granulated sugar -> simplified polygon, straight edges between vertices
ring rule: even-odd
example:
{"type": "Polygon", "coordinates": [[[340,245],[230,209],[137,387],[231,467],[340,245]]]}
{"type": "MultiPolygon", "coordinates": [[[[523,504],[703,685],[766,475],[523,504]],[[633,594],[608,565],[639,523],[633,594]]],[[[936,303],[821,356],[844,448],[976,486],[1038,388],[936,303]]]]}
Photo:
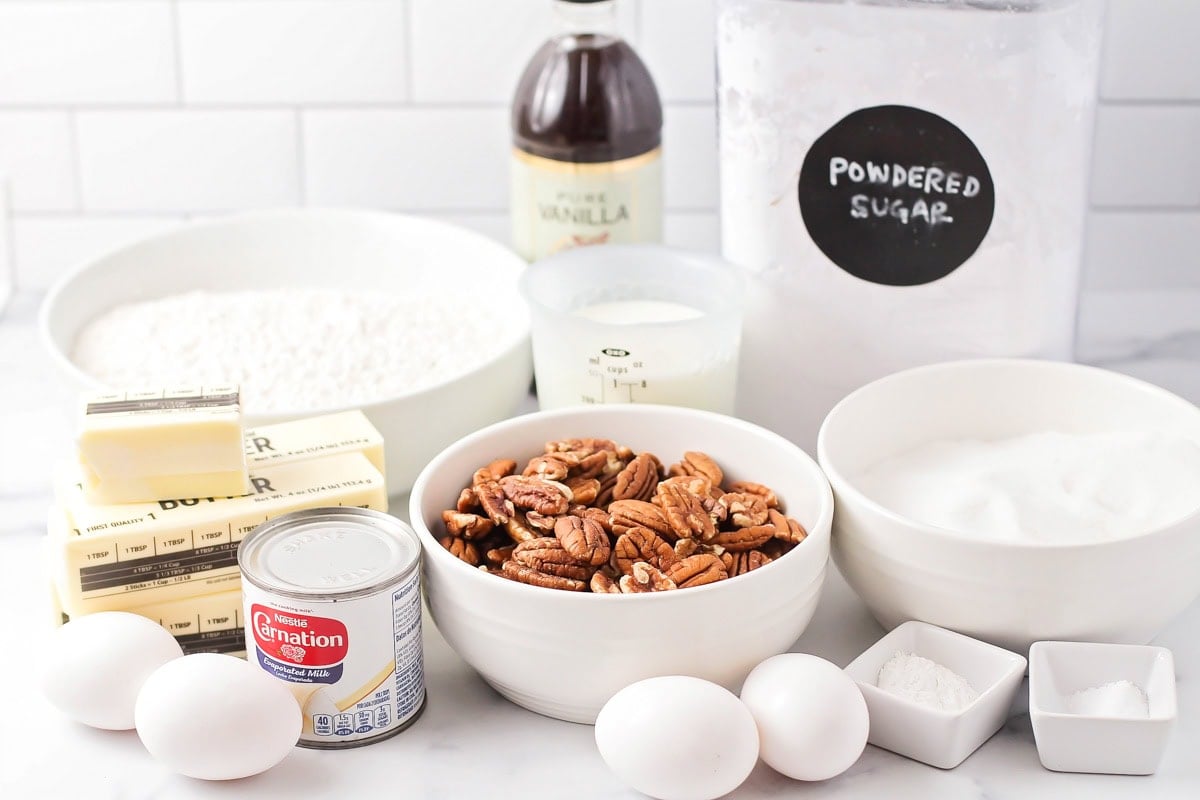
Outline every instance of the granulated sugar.
{"type": "Polygon", "coordinates": [[[1083,715],[1129,718],[1147,718],[1149,714],[1149,700],[1142,688],[1129,680],[1121,680],[1074,692],[1064,698],[1068,713],[1083,715]]]}
{"type": "Polygon", "coordinates": [[[481,364],[499,354],[512,338],[499,332],[512,330],[500,311],[477,302],[465,313],[461,299],[449,292],[418,292],[402,295],[317,289],[275,289],[225,292],[196,291],[116,307],[84,326],[75,343],[71,359],[83,370],[110,386],[133,386],[237,383],[242,385],[244,409],[252,413],[293,412],[364,404],[437,384],[481,364]]]}

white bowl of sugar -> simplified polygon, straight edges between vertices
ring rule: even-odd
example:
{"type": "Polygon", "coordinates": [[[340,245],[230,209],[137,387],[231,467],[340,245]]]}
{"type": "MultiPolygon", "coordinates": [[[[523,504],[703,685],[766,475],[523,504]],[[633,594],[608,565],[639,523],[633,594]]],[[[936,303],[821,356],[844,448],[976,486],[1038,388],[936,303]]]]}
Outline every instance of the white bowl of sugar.
{"type": "Polygon", "coordinates": [[[817,454],[837,498],[831,550],[839,568],[879,621],[889,629],[911,618],[950,629],[1024,654],[1037,639],[1145,644],[1200,595],[1200,408],[1157,387],[1112,372],[1066,363],[1016,360],[956,361],[900,372],[870,384],[849,395],[830,412],[821,429],[817,454]]]}
{"type": "Polygon", "coordinates": [[[46,297],[41,314],[42,335],[52,357],[75,388],[241,383],[247,423],[260,424],[360,407],[385,437],[389,492],[406,492],[425,463],[452,441],[514,413],[527,395],[532,373],[528,315],[515,283],[526,263],[503,245],[463,228],[419,217],[354,210],[283,210],[248,213],[191,225],[130,244],[80,266],[62,278],[46,297]]]}

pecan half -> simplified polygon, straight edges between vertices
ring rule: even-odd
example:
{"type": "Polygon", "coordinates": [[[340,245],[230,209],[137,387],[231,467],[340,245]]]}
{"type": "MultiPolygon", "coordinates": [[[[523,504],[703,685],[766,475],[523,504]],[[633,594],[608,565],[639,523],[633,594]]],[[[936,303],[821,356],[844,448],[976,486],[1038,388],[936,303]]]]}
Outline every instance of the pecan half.
{"type": "Polygon", "coordinates": [[[479,566],[479,554],[477,549],[474,544],[456,536],[448,535],[439,540],[443,547],[457,558],[472,566],[479,566]]]}
{"type": "Polygon", "coordinates": [[[773,558],[758,550],[752,550],[745,552],[727,552],[721,555],[721,559],[730,577],[744,574],[771,562],[773,558]]]}
{"type": "Polygon", "coordinates": [[[485,558],[489,564],[498,567],[511,558],[516,546],[514,543],[506,546],[489,549],[485,554],[485,558]]]}
{"type": "Polygon", "coordinates": [[[513,542],[519,543],[540,537],[542,533],[529,526],[528,522],[524,515],[519,512],[515,512],[504,526],[513,542]]]}
{"type": "Polygon", "coordinates": [[[613,550],[614,565],[624,574],[630,574],[633,566],[636,562],[645,562],[661,570],[665,570],[678,560],[674,550],[670,544],[645,527],[634,527],[618,538],[613,550]]]}
{"type": "Polygon", "coordinates": [[[594,521],[574,516],[565,516],[559,518],[554,527],[555,537],[561,545],[576,561],[593,566],[600,566],[609,560],[611,553],[611,545],[606,531],[594,521]]]}
{"type": "Polygon", "coordinates": [[[728,519],[734,527],[743,528],[765,525],[768,521],[768,507],[765,499],[761,496],[749,493],[739,492],[724,493],[716,503],[726,510],[724,517],[728,519]]]}
{"type": "Polygon", "coordinates": [[[623,500],[630,499],[647,501],[654,495],[655,489],[659,481],[659,465],[657,461],[651,454],[643,453],[634,457],[623,470],[618,473],[612,496],[614,500],[623,500]]]}
{"type": "Polygon", "coordinates": [[[515,460],[509,459],[496,459],[478,470],[474,473],[472,481],[473,485],[477,485],[488,480],[498,480],[515,472],[517,464],[515,460]]]}
{"type": "Polygon", "coordinates": [[[513,549],[512,560],[549,575],[586,581],[590,579],[593,570],[581,564],[553,537],[540,537],[520,544],[513,549]]]}
{"type": "Polygon", "coordinates": [[[545,588],[574,591],[583,591],[588,587],[588,583],[582,580],[551,575],[544,573],[515,561],[505,561],[501,568],[506,577],[524,583],[545,588]]]}
{"type": "Polygon", "coordinates": [[[750,527],[738,528],[731,531],[722,531],[717,534],[712,543],[732,552],[742,552],[756,549],[772,539],[776,534],[776,528],[771,525],[759,525],[750,527]]]}
{"type": "Polygon", "coordinates": [[[661,508],[650,503],[634,500],[624,500],[611,503],[608,507],[612,532],[618,536],[635,527],[645,527],[671,541],[679,537],[673,530],[661,508]]]}
{"type": "Polygon", "coordinates": [[[547,516],[539,514],[535,511],[529,511],[525,512],[525,520],[531,528],[543,531],[552,531],[558,518],[553,516],[547,516]]]}
{"type": "Polygon", "coordinates": [[[694,554],[677,562],[666,570],[666,575],[674,581],[679,588],[686,588],[703,585],[727,578],[728,573],[720,558],[713,554],[694,554]]]}
{"type": "Polygon", "coordinates": [[[479,501],[472,487],[467,487],[462,490],[456,503],[456,510],[461,513],[466,513],[471,512],[479,508],[479,501]]]}
{"type": "Polygon", "coordinates": [[[532,510],[547,516],[555,516],[565,513],[570,503],[570,490],[562,484],[535,477],[511,475],[501,479],[499,483],[506,497],[517,507],[532,510]]]}
{"type": "Polygon", "coordinates": [[[677,485],[667,485],[658,492],[663,513],[672,529],[679,538],[695,538],[703,542],[711,541],[716,536],[716,528],[700,498],[677,485]]]}
{"type": "Polygon", "coordinates": [[[583,479],[594,478],[601,476],[609,463],[612,452],[603,450],[581,457],[573,476],[583,479]]]}
{"type": "Polygon", "coordinates": [[[594,593],[609,593],[618,594],[622,591],[619,586],[609,575],[602,571],[598,571],[591,576],[589,588],[594,593]]]}
{"type": "Polygon", "coordinates": [[[681,538],[676,541],[673,549],[677,559],[683,559],[696,553],[700,545],[696,540],[690,538],[686,539],[681,538]]]}
{"type": "Polygon", "coordinates": [[[565,484],[571,491],[574,503],[586,505],[594,501],[599,493],[601,486],[600,481],[594,478],[584,478],[574,477],[566,479],[565,484]]]}
{"type": "Polygon", "coordinates": [[[588,437],[590,438],[574,438],[547,442],[544,449],[544,453],[567,452],[574,452],[582,458],[602,450],[609,450],[615,452],[618,446],[611,440],[607,439],[588,437]]]}
{"type": "Polygon", "coordinates": [[[774,537],[793,544],[801,543],[807,536],[807,532],[797,520],[784,516],[779,510],[771,509],[769,513],[769,521],[775,530],[774,537]]]}
{"type": "Polygon", "coordinates": [[[505,495],[499,481],[488,479],[474,485],[474,491],[482,508],[488,517],[497,525],[504,525],[511,519],[515,512],[514,505],[505,495]]]}
{"type": "Polygon", "coordinates": [[[572,453],[555,453],[537,456],[528,463],[522,474],[527,477],[534,476],[556,481],[566,478],[572,466],[578,465],[579,457],[572,453]]]}
{"type": "Polygon", "coordinates": [[[612,533],[611,523],[611,519],[608,513],[603,509],[581,505],[572,505],[567,512],[574,516],[589,519],[597,523],[608,533],[612,533]]]}
{"type": "Polygon", "coordinates": [[[453,510],[447,510],[442,512],[442,519],[449,534],[471,540],[482,538],[493,529],[494,524],[491,519],[470,513],[463,513],[453,510]]]}
{"type": "Polygon", "coordinates": [[[778,508],[780,505],[777,496],[773,490],[766,486],[761,484],[749,481],[732,481],[726,486],[729,492],[754,494],[763,498],[768,508],[778,508]]]}
{"type": "Polygon", "coordinates": [[[645,562],[636,562],[632,567],[630,573],[622,576],[619,580],[618,584],[622,593],[645,593],[671,590],[677,588],[676,583],[660,570],[645,562]]]}
{"type": "Polygon", "coordinates": [[[683,454],[683,458],[678,464],[672,465],[671,475],[701,475],[707,478],[712,485],[720,485],[724,477],[723,472],[713,459],[703,452],[695,451],[688,451],[683,454]]]}
{"type": "Polygon", "coordinates": [[[712,488],[712,483],[705,477],[701,475],[675,475],[665,479],[660,483],[681,486],[690,492],[699,496],[708,496],[712,488]]]}

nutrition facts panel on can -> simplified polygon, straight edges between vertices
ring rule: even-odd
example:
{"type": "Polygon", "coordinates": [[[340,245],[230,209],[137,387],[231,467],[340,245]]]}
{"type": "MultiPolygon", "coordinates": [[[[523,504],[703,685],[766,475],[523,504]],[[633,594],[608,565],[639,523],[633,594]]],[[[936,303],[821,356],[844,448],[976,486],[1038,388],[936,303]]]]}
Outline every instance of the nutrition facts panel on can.
{"type": "Polygon", "coordinates": [[[419,572],[414,572],[413,577],[392,593],[395,658],[395,690],[396,717],[399,722],[414,715],[421,709],[425,694],[423,668],[421,597],[419,589],[419,572]]]}

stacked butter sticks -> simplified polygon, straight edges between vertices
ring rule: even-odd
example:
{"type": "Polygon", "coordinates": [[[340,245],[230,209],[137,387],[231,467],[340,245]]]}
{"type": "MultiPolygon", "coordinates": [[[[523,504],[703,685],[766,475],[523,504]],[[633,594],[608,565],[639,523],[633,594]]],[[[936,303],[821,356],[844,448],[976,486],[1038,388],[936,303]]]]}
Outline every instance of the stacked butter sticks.
{"type": "Polygon", "coordinates": [[[383,438],[359,410],[245,429],[238,386],[203,386],[118,392],[85,396],[79,414],[78,455],[58,471],[48,523],[52,590],[58,622],[100,611],[128,611],[154,620],[175,636],[185,653],[212,652],[239,654],[245,650],[237,546],[256,525],[286,513],[321,506],[353,506],[387,511],[383,438]]]}

